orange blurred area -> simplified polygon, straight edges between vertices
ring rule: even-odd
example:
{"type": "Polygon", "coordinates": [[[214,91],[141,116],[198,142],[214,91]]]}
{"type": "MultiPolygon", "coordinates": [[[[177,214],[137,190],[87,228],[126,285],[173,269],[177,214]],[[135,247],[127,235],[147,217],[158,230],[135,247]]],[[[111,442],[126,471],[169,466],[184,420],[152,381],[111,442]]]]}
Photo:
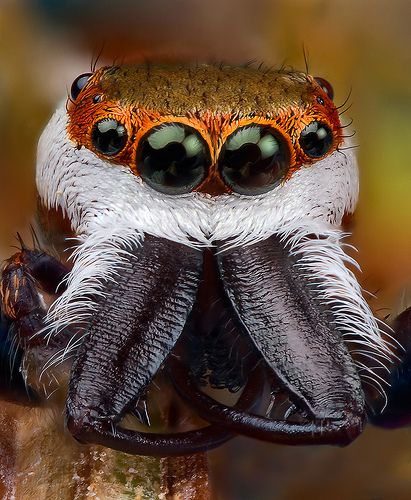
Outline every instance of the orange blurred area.
{"type": "MultiPolygon", "coordinates": [[[[59,100],[65,98],[76,75],[88,71],[99,54],[98,64],[145,59],[189,60],[219,60],[236,63],[253,60],[276,66],[286,64],[305,70],[304,49],[307,54],[309,72],[332,81],[338,105],[347,100],[346,121],[352,119],[361,170],[361,196],[354,223],[352,241],[359,250],[357,258],[364,270],[360,279],[364,287],[379,294],[371,303],[382,317],[411,304],[411,230],[409,202],[411,189],[411,161],[408,149],[411,141],[411,34],[411,3],[405,0],[378,0],[360,2],[356,0],[207,0],[124,0],[113,2],[106,0],[82,2],[78,0],[3,0],[0,4],[0,214],[0,258],[4,259],[13,252],[16,230],[27,235],[35,204],[34,173],[36,142],[43,127],[59,100]]],[[[411,498],[411,435],[408,429],[389,432],[370,429],[347,449],[321,448],[285,448],[239,440],[213,455],[215,473],[220,479],[222,498],[245,499],[295,499],[306,498],[394,499],[411,498]]]]}

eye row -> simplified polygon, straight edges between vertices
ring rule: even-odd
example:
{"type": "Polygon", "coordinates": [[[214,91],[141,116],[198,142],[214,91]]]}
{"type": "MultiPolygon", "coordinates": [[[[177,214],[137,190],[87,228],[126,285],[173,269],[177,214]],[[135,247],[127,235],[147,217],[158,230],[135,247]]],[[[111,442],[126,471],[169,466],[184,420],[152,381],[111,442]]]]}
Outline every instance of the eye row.
{"type": "MultiPolygon", "coordinates": [[[[212,161],[208,145],[198,131],[187,125],[172,122],[162,124],[151,129],[139,142],[136,159],[137,169],[143,180],[157,191],[168,194],[183,194],[194,190],[207,178],[212,161]]],[[[217,164],[219,174],[224,183],[234,192],[245,195],[255,195],[264,193],[276,187],[286,176],[291,164],[291,154],[286,140],[281,134],[271,127],[258,124],[251,124],[237,129],[227,139],[220,153],[217,164]]],[[[114,119],[107,118],[95,123],[92,132],[92,144],[99,153],[109,156],[117,155],[126,145],[128,139],[126,127],[114,119]]],[[[311,121],[300,134],[299,143],[306,155],[314,159],[324,156],[333,145],[333,134],[327,124],[317,121],[311,121]]]]}

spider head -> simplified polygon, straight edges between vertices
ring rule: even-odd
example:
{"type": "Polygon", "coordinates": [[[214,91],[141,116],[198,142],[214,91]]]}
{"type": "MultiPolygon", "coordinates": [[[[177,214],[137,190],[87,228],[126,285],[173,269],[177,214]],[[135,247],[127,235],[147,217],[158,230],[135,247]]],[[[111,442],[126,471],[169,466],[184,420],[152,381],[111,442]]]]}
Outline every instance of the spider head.
{"type": "MultiPolygon", "coordinates": [[[[375,319],[361,295],[361,289],[346,263],[355,264],[343,251],[341,224],[344,215],[353,211],[358,196],[358,173],[355,157],[343,135],[343,129],[329,83],[300,72],[204,65],[198,67],[146,65],[104,68],[75,80],[68,102],[55,113],[40,140],[37,171],[40,212],[57,212],[67,220],[77,241],[66,289],[47,312],[47,331],[52,337],[80,323],[84,333],[62,355],[74,355],[67,406],[69,428],[77,435],[99,442],[106,436],[111,446],[120,446],[108,429],[143,396],[156,372],[166,367],[179,337],[189,374],[199,382],[207,373],[210,385],[234,388],[235,371],[249,365],[231,363],[231,354],[246,358],[244,350],[233,348],[236,330],[242,334],[265,365],[263,382],[288,395],[303,421],[303,440],[315,436],[312,426],[329,419],[332,439],[342,443],[358,434],[365,413],[364,392],[360,378],[361,369],[375,381],[377,375],[348,351],[358,345],[363,355],[378,362],[390,356],[375,319]],[[216,330],[222,339],[222,352],[227,353],[229,370],[218,370],[219,350],[211,346],[216,330]],[[108,348],[108,359],[101,362],[101,349],[108,348]],[[212,309],[216,298],[222,308],[212,309]]],[[[192,394],[203,416],[223,426],[222,419],[205,411],[199,395],[192,394]]],[[[234,417],[227,427],[247,433],[247,426],[236,426],[234,417]]],[[[294,433],[287,427],[282,436],[294,433]]],[[[185,377],[175,384],[181,388],[185,377]]],[[[187,383],[182,393],[190,392],[187,383]]]]}

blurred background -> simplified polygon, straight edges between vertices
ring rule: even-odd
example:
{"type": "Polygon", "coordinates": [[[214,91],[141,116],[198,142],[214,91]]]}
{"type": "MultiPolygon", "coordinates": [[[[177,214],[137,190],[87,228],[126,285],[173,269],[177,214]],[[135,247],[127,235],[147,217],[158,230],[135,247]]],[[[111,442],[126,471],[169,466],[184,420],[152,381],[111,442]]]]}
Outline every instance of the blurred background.
{"type": "MultiPolygon", "coordinates": [[[[411,225],[410,221],[411,161],[409,149],[411,142],[411,3],[406,0],[336,0],[332,1],[318,0],[89,0],[0,0],[0,260],[11,255],[17,231],[26,234],[35,206],[34,170],[36,145],[40,132],[59,100],[64,99],[73,80],[78,74],[89,71],[92,63],[100,53],[98,65],[150,59],[217,61],[240,63],[252,60],[276,66],[284,64],[305,70],[303,47],[308,54],[309,73],[327,78],[334,86],[336,103],[340,104],[350,95],[346,120],[352,118],[361,170],[361,198],[354,220],[352,241],[359,250],[358,259],[363,269],[360,279],[364,287],[377,295],[370,303],[382,318],[411,304],[411,225]]],[[[237,499],[298,499],[302,498],[401,499],[411,498],[411,430],[388,432],[370,428],[347,449],[321,448],[285,448],[239,439],[212,455],[215,473],[221,480],[221,497],[237,499]]]]}

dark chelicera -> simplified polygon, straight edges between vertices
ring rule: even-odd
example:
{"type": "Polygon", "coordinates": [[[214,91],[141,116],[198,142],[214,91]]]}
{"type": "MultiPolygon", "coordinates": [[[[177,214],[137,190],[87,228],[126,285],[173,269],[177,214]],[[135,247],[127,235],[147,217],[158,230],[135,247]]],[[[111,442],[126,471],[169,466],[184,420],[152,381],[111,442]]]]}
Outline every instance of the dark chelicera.
{"type": "MultiPolygon", "coordinates": [[[[378,425],[401,425],[409,422],[411,410],[410,342],[403,342],[406,348],[404,359],[391,370],[392,388],[388,390],[388,404],[384,414],[380,413],[381,397],[362,384],[348,348],[334,326],[332,315],[316,298],[317,290],[308,286],[283,243],[275,236],[256,244],[225,251],[220,244],[215,250],[197,250],[177,243],[147,235],[142,245],[130,251],[127,265],[120,270],[115,282],[108,283],[105,298],[101,300],[72,364],[66,408],[67,428],[79,441],[105,445],[128,453],[163,456],[193,453],[214,447],[239,434],[284,444],[347,444],[359,434],[367,417],[378,425]],[[124,428],[120,422],[127,413],[138,414],[139,403],[145,399],[153,378],[160,372],[171,380],[180,395],[209,425],[200,429],[177,433],[140,432],[124,428]],[[233,392],[242,391],[237,403],[230,407],[207,396],[200,388],[207,384],[215,388],[227,388],[233,392]],[[270,412],[260,404],[267,392],[276,396],[270,412]]],[[[24,248],[9,261],[2,274],[3,307],[1,327],[2,356],[0,388],[4,397],[25,404],[41,403],[40,395],[31,388],[27,391],[19,369],[23,357],[32,349],[52,349],[40,336],[31,336],[42,327],[45,311],[37,293],[38,285],[52,294],[67,270],[55,259],[40,251],[24,248]],[[19,348],[13,363],[9,362],[8,344],[17,344],[19,348]]],[[[396,319],[396,334],[403,341],[411,334],[411,307],[396,319]]],[[[65,332],[57,342],[61,343],[77,333],[73,324],[73,332],[65,332]]]]}

